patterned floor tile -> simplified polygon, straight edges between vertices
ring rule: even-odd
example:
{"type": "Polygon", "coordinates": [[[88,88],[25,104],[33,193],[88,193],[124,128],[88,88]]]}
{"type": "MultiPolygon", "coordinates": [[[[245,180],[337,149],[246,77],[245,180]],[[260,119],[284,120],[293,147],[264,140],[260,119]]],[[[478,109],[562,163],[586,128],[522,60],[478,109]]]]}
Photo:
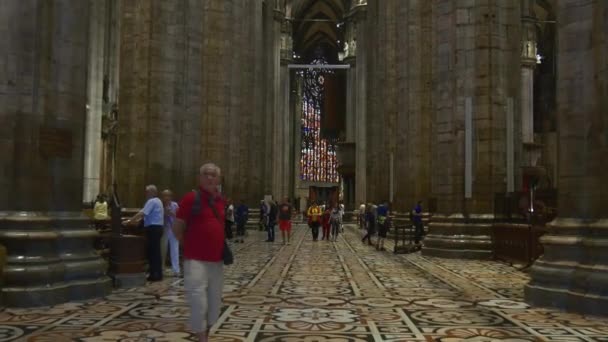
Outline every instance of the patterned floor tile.
{"type": "MultiPolygon", "coordinates": [[[[294,229],[294,237],[291,245],[263,242],[265,235],[260,232],[250,232],[247,243],[233,245],[237,263],[225,269],[224,305],[220,319],[212,329],[212,341],[234,342],[331,342],[476,341],[608,341],[608,319],[576,315],[529,307],[523,300],[523,286],[528,280],[528,275],[501,263],[424,257],[417,253],[401,255],[378,251],[360,242],[360,231],[349,227],[337,242],[320,241],[312,242],[307,227],[300,225],[294,229]]],[[[183,279],[172,278],[140,288],[115,291],[104,299],[65,304],[47,308],[0,310],[0,341],[54,342],[65,341],[177,342],[194,340],[187,327],[188,310],[183,291],[183,279]]]]}

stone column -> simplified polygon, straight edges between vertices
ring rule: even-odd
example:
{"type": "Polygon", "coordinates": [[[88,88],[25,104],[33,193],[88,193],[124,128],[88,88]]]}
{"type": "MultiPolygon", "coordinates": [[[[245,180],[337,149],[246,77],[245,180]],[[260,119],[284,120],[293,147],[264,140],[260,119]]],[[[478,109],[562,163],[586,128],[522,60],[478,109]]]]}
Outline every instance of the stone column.
{"type": "MultiPolygon", "coordinates": [[[[189,191],[195,183],[196,171],[201,161],[207,158],[215,161],[221,166],[224,155],[222,148],[226,143],[224,125],[228,117],[229,99],[223,84],[230,84],[229,80],[222,79],[231,74],[227,65],[231,60],[216,51],[224,42],[223,33],[220,29],[209,36],[209,49],[201,49],[202,31],[210,20],[203,16],[203,8],[198,1],[171,2],[167,3],[157,0],[143,2],[135,1],[121,1],[121,14],[120,100],[117,163],[118,191],[125,206],[137,207],[143,205],[145,184],[155,184],[160,188],[171,188],[178,194],[189,191]],[[219,118],[210,124],[201,119],[203,105],[207,105],[206,112],[219,118]],[[206,63],[221,80],[214,79],[210,70],[200,67],[206,63]],[[204,89],[200,87],[202,79],[212,85],[204,89]],[[203,156],[200,147],[202,141],[208,153],[203,156]],[[216,89],[221,89],[221,96],[213,96],[216,89]],[[218,59],[222,63],[215,64],[218,59]]],[[[205,2],[205,6],[218,7],[224,11],[222,4],[213,2],[205,2]]],[[[207,11],[210,17],[215,15],[216,11],[207,11]]]]}
{"type": "MultiPolygon", "coordinates": [[[[392,93],[396,90],[395,79],[395,74],[391,72],[395,66],[395,43],[396,33],[394,29],[394,7],[395,1],[391,0],[369,2],[367,9],[367,43],[364,47],[358,44],[358,51],[364,50],[369,51],[367,65],[368,69],[367,110],[369,119],[366,123],[367,163],[366,167],[368,180],[367,185],[367,201],[377,203],[389,198],[389,156],[392,149],[391,142],[394,125],[391,125],[397,98],[392,93]]],[[[361,27],[357,33],[362,32],[361,27]]]]}
{"type": "Polygon", "coordinates": [[[252,8],[249,13],[252,17],[252,27],[249,28],[249,36],[248,40],[253,44],[252,49],[252,57],[246,60],[247,63],[253,63],[252,71],[253,75],[252,82],[247,85],[252,88],[252,101],[247,105],[247,109],[250,113],[251,117],[248,142],[246,143],[249,156],[248,173],[249,183],[249,187],[245,190],[247,203],[252,207],[258,208],[260,200],[264,193],[264,184],[266,180],[265,166],[265,161],[261,161],[259,157],[264,155],[264,143],[266,135],[264,131],[264,116],[266,116],[265,105],[265,94],[267,91],[267,85],[264,64],[266,55],[269,51],[265,49],[263,32],[264,24],[263,2],[255,0],[250,2],[252,8]]]}
{"type": "Polygon", "coordinates": [[[345,144],[338,144],[338,155],[340,166],[339,171],[342,178],[343,190],[343,201],[347,211],[359,206],[355,201],[355,167],[356,163],[355,159],[355,155],[357,131],[357,122],[356,113],[357,105],[356,56],[354,48],[356,48],[356,20],[351,16],[346,16],[345,20],[344,55],[343,62],[351,66],[346,72],[346,113],[345,117],[346,139],[345,144]],[[343,159],[346,152],[353,157],[345,160],[340,160],[341,156],[343,159]]]}
{"type": "Polygon", "coordinates": [[[436,112],[433,137],[432,191],[438,202],[437,214],[433,216],[429,234],[425,240],[424,255],[460,258],[474,258],[487,259],[492,257],[491,232],[494,215],[494,194],[506,192],[507,161],[506,152],[507,106],[517,94],[518,75],[512,70],[519,70],[519,38],[515,33],[520,23],[519,5],[515,2],[492,2],[487,6],[478,6],[473,2],[437,0],[435,4],[434,26],[436,30],[436,112]]]}
{"type": "Polygon", "coordinates": [[[542,146],[535,141],[534,134],[534,70],[536,66],[537,44],[535,19],[530,0],[523,0],[521,10],[522,14],[521,25],[521,78],[520,82],[521,96],[521,138],[523,145],[525,167],[525,172],[533,175],[539,172],[538,162],[542,151],[542,146]]]}
{"type": "Polygon", "coordinates": [[[355,118],[356,122],[355,129],[356,150],[355,161],[355,203],[366,203],[367,199],[367,73],[368,37],[369,31],[367,23],[367,1],[353,2],[349,16],[352,21],[354,33],[354,38],[349,45],[349,53],[356,58],[354,73],[354,77],[356,81],[353,92],[354,96],[355,118]]]}
{"type": "Polygon", "coordinates": [[[0,146],[3,157],[0,162],[0,183],[5,190],[0,198],[0,243],[8,248],[8,262],[4,274],[3,301],[7,306],[43,306],[107,295],[110,290],[110,279],[105,276],[106,264],[93,250],[93,240],[97,235],[82,212],[84,136],[87,98],[87,49],[89,25],[89,2],[56,1],[52,2],[6,0],[0,3],[0,33],[3,38],[0,47],[6,68],[0,68],[0,118],[2,122],[0,146]]]}
{"type": "Polygon", "coordinates": [[[283,161],[279,166],[281,170],[280,188],[280,192],[275,195],[278,201],[286,196],[291,197],[295,190],[290,188],[291,183],[290,178],[292,176],[290,162],[292,159],[291,145],[293,140],[293,136],[291,128],[294,119],[290,99],[290,71],[287,66],[292,60],[293,55],[292,30],[291,23],[285,20],[282,25],[281,32],[280,63],[280,83],[279,92],[277,98],[279,102],[279,110],[278,115],[279,131],[282,136],[282,144],[279,148],[280,159],[283,161]]]}
{"type": "Polygon", "coordinates": [[[105,51],[106,39],[105,35],[109,13],[107,3],[93,0],[90,0],[90,16],[88,38],[88,55],[87,84],[86,124],[85,133],[84,172],[83,202],[93,202],[100,191],[100,184],[102,152],[102,146],[101,133],[102,129],[104,78],[105,51]]]}
{"type": "Polygon", "coordinates": [[[278,1],[276,1],[273,13],[272,34],[273,40],[270,52],[271,56],[271,63],[270,65],[274,78],[272,78],[272,90],[273,95],[271,125],[272,129],[268,133],[271,139],[270,154],[267,158],[271,158],[272,190],[271,194],[275,200],[279,199],[285,190],[286,178],[285,168],[287,161],[284,154],[285,152],[284,147],[287,142],[285,139],[284,120],[286,119],[284,109],[283,89],[282,50],[287,48],[288,40],[288,35],[283,33],[285,25],[285,7],[278,1]]]}
{"type": "Polygon", "coordinates": [[[521,51],[521,109],[522,131],[522,139],[523,143],[534,143],[534,113],[533,98],[534,76],[534,69],[536,65],[536,26],[531,11],[529,0],[524,0],[522,3],[522,38],[521,42],[522,46],[521,51]]]}
{"type": "Polygon", "coordinates": [[[426,201],[431,195],[431,158],[432,88],[431,70],[433,66],[432,59],[433,46],[432,31],[432,2],[423,0],[410,0],[396,11],[402,27],[397,34],[397,61],[398,65],[397,74],[397,119],[395,133],[398,147],[395,160],[398,174],[396,181],[395,208],[400,211],[409,211],[418,200],[424,200],[423,208],[428,211],[428,205],[426,201]]]}
{"type": "Polygon", "coordinates": [[[608,110],[608,4],[601,0],[590,1],[569,1],[557,2],[558,48],[557,110],[559,146],[558,217],[548,225],[549,232],[541,238],[544,248],[544,254],[532,267],[531,280],[525,289],[526,301],[535,305],[555,307],[588,314],[608,314],[608,276],[606,270],[608,266],[608,212],[605,207],[608,194],[608,178],[606,174],[608,155],[608,128],[606,118],[608,110]]]}

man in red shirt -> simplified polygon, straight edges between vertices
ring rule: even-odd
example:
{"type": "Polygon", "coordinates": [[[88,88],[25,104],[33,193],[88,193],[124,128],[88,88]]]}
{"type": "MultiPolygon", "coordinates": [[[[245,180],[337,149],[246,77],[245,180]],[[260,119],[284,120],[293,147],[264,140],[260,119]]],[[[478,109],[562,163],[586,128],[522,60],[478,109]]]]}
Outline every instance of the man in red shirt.
{"type": "Polygon", "coordinates": [[[220,182],[220,168],[214,164],[208,163],[200,168],[199,182],[200,204],[198,215],[193,214],[193,207],[195,203],[196,192],[191,192],[185,195],[180,202],[173,229],[176,236],[184,246],[184,288],[191,312],[190,322],[191,328],[197,335],[200,342],[207,342],[209,337],[209,330],[219,317],[221,306],[223,279],[223,265],[222,254],[224,246],[224,240],[225,202],[218,190],[220,182]],[[211,206],[215,206],[215,213],[211,206]]]}

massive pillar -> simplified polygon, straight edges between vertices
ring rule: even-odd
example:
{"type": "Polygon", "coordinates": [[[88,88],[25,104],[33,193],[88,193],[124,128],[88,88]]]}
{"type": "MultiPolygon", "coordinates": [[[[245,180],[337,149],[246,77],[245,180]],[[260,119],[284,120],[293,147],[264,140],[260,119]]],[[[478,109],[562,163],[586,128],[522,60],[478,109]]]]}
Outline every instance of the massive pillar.
{"type": "Polygon", "coordinates": [[[111,2],[90,1],[91,6],[88,36],[87,100],[86,109],[86,127],[85,136],[83,202],[93,202],[100,191],[102,153],[102,141],[101,137],[102,127],[104,80],[104,63],[106,40],[106,29],[109,15],[110,15],[108,6],[111,2]]]}
{"type": "Polygon", "coordinates": [[[354,34],[354,39],[350,42],[349,47],[352,55],[356,58],[354,74],[355,82],[353,91],[354,97],[354,115],[356,122],[355,127],[355,138],[356,142],[355,153],[355,203],[366,203],[367,199],[367,90],[367,71],[369,47],[368,38],[369,32],[367,18],[367,1],[353,1],[353,5],[348,16],[353,26],[354,34]]]}
{"type": "Polygon", "coordinates": [[[367,163],[366,167],[368,180],[367,187],[367,200],[374,203],[389,199],[390,181],[390,164],[389,157],[394,148],[391,144],[395,126],[391,125],[396,109],[396,98],[393,94],[396,90],[395,55],[396,36],[395,23],[395,1],[391,0],[383,1],[370,1],[368,5],[368,13],[367,20],[370,26],[367,46],[358,46],[358,52],[364,49],[369,51],[368,87],[366,132],[367,136],[367,163]]]}
{"type": "Polygon", "coordinates": [[[291,23],[285,20],[282,25],[281,34],[280,61],[280,84],[278,96],[279,133],[282,137],[283,144],[279,148],[278,153],[282,162],[279,166],[281,170],[280,192],[275,195],[280,199],[286,197],[292,198],[295,189],[290,186],[291,182],[290,180],[293,173],[292,166],[292,153],[291,149],[293,138],[293,132],[291,128],[291,123],[296,119],[292,116],[295,114],[291,107],[291,82],[290,71],[287,66],[292,60],[293,56],[292,39],[292,30],[291,23]]]}
{"type": "Polygon", "coordinates": [[[112,125],[114,120],[113,113],[117,107],[119,79],[118,79],[120,47],[120,41],[119,32],[120,28],[119,7],[119,0],[101,1],[89,0],[91,8],[89,30],[88,64],[87,73],[87,111],[85,137],[84,182],[83,191],[83,203],[93,202],[99,193],[110,194],[112,185],[114,169],[112,151],[113,149],[111,135],[113,131],[112,125]]]}
{"type": "Polygon", "coordinates": [[[265,80],[265,68],[263,67],[267,51],[264,47],[264,3],[261,1],[253,0],[249,2],[250,9],[248,12],[251,17],[251,25],[248,29],[247,41],[251,46],[251,53],[246,56],[245,63],[249,63],[253,65],[244,69],[251,70],[252,74],[251,82],[248,82],[246,86],[250,88],[252,98],[245,105],[245,110],[250,118],[246,131],[248,135],[246,146],[248,157],[247,170],[248,186],[245,191],[247,203],[257,208],[264,192],[264,185],[266,177],[264,165],[264,161],[260,160],[259,156],[264,155],[265,146],[263,142],[266,135],[264,132],[264,117],[267,113],[264,109],[267,82],[265,80]]]}
{"type": "Polygon", "coordinates": [[[105,276],[106,263],[94,252],[93,241],[97,233],[88,224],[88,220],[82,213],[84,136],[87,98],[87,53],[89,25],[89,2],[14,0],[0,2],[0,25],[2,58],[7,68],[0,69],[0,118],[3,123],[0,144],[2,151],[0,182],[4,190],[0,199],[0,242],[8,249],[8,263],[4,272],[5,282],[2,291],[4,303],[9,306],[27,306],[50,305],[68,301],[103,296],[110,291],[109,278],[105,276]]]}
{"type": "Polygon", "coordinates": [[[515,126],[508,122],[515,114],[513,110],[519,81],[513,70],[519,70],[519,38],[516,33],[520,23],[519,3],[513,2],[491,2],[483,1],[459,2],[437,0],[434,4],[434,23],[437,47],[435,52],[436,94],[436,108],[433,132],[432,190],[438,206],[425,242],[424,255],[463,258],[490,258],[492,254],[491,241],[491,231],[494,215],[494,193],[506,193],[508,176],[515,167],[509,163],[508,132],[507,128],[515,126]]]}
{"type": "Polygon", "coordinates": [[[608,238],[608,212],[605,205],[608,194],[608,180],[606,173],[608,154],[608,129],[606,115],[608,111],[608,4],[601,0],[589,1],[569,1],[557,2],[558,52],[557,108],[559,145],[558,217],[548,225],[549,233],[540,239],[544,247],[544,255],[533,265],[530,282],[525,289],[525,300],[533,305],[549,306],[591,314],[608,314],[608,277],[606,271],[608,267],[608,252],[606,245],[608,238]]]}
{"type": "Polygon", "coordinates": [[[287,65],[292,58],[291,25],[285,18],[285,4],[281,1],[276,1],[273,13],[272,31],[269,36],[274,38],[271,43],[269,52],[271,74],[275,76],[272,79],[272,110],[268,119],[270,124],[267,132],[270,143],[268,157],[271,161],[270,175],[272,175],[271,194],[276,200],[289,194],[290,164],[289,151],[291,132],[289,125],[289,71],[287,65]]]}
{"type": "Polygon", "coordinates": [[[431,193],[431,158],[432,88],[431,70],[433,65],[431,61],[433,48],[432,29],[432,5],[431,1],[413,0],[401,6],[397,12],[401,28],[397,33],[397,96],[396,146],[395,167],[398,175],[395,180],[395,199],[394,208],[400,211],[410,210],[418,200],[423,200],[425,210],[431,193]]]}
{"type": "Polygon", "coordinates": [[[173,184],[174,155],[177,151],[176,140],[181,137],[179,116],[183,112],[184,76],[186,63],[184,52],[183,2],[162,5],[160,1],[155,0],[147,2],[137,2],[125,1],[121,2],[121,43],[118,147],[117,154],[117,169],[118,191],[125,206],[141,206],[144,198],[143,194],[145,185],[152,183],[163,188],[173,184]]]}
{"type": "Polygon", "coordinates": [[[522,59],[521,64],[521,101],[522,143],[534,143],[534,108],[533,104],[534,69],[536,65],[536,27],[532,13],[531,4],[531,0],[524,0],[522,3],[522,42],[521,55],[522,59]]]}
{"type": "Polygon", "coordinates": [[[354,17],[347,15],[345,18],[345,30],[344,57],[343,61],[351,67],[346,72],[346,112],[345,133],[346,142],[338,144],[339,171],[342,178],[343,194],[343,201],[345,206],[348,211],[358,208],[355,189],[356,183],[355,179],[356,175],[357,120],[357,67],[355,50],[356,44],[356,21],[354,17]]]}

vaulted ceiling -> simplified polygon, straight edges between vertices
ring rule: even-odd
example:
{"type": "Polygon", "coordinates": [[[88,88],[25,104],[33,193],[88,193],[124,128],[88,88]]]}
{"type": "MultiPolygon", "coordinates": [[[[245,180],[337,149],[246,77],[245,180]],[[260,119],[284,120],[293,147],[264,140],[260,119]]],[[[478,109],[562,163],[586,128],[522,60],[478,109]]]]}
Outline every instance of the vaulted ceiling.
{"type": "Polygon", "coordinates": [[[341,43],[337,43],[343,41],[343,25],[337,26],[343,22],[344,15],[348,8],[349,0],[296,0],[291,3],[291,15],[293,27],[294,47],[294,51],[299,54],[304,55],[310,54],[317,46],[328,46],[336,51],[341,50],[341,43]]]}

